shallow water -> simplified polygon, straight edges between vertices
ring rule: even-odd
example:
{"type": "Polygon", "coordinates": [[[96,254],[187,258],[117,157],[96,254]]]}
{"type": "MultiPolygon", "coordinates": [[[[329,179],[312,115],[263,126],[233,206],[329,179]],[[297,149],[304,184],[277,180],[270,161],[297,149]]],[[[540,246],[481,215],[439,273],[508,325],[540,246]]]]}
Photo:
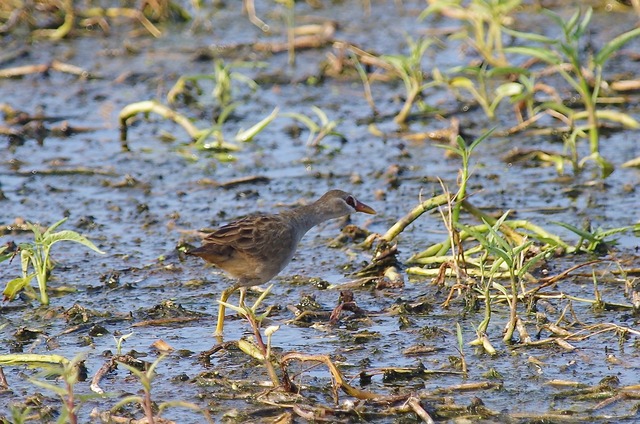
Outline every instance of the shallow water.
{"type": "MultiPolygon", "coordinates": [[[[265,84],[254,93],[239,85],[240,105],[223,130],[230,140],[239,129],[249,127],[278,106],[284,111],[311,114],[310,106],[317,105],[336,121],[347,142],[329,136],[319,149],[306,145],[306,130],[297,139],[289,135],[290,118],[278,118],[227,163],[191,149],[184,129],[153,115],[129,128],[129,153],[119,143],[118,112],[128,103],[149,99],[162,100],[179,75],[211,72],[212,63],[192,60],[198,48],[283,38],[279,20],[263,11],[275,33],[268,38],[246,20],[236,4],[199,16],[214,23],[194,30],[187,25],[164,28],[162,39],[128,38],[129,24],[116,25],[108,38],[98,33],[57,43],[40,42],[29,45],[9,35],[1,40],[2,50],[26,47],[29,54],[3,64],[3,68],[61,60],[98,74],[101,78],[85,80],[57,72],[0,80],[1,101],[30,113],[42,106],[44,115],[94,130],[62,138],[47,137],[41,146],[33,138],[20,145],[3,144],[0,168],[0,186],[7,199],[0,202],[0,224],[9,225],[17,218],[48,225],[68,215],[64,228],[82,232],[107,253],[101,256],[72,243],[53,246],[54,270],[51,286],[72,286],[77,292],[52,297],[48,311],[19,299],[0,306],[1,352],[55,353],[70,358],[83,353],[90,376],[106,361],[103,352],[117,348],[112,335],[134,333],[124,344],[124,350],[141,352],[150,363],[159,356],[151,344],[162,338],[178,351],[161,361],[152,387],[154,401],[184,400],[209,409],[216,420],[240,414],[239,421],[261,420],[256,412],[265,405],[254,398],[242,399],[243,389],[198,384],[194,378],[209,369],[238,381],[269,381],[261,365],[233,348],[213,356],[210,369],[198,361],[198,354],[214,346],[215,300],[231,280],[195,259],[179,257],[175,249],[181,239],[198,244],[192,230],[214,227],[253,211],[275,212],[301,199],[308,202],[334,186],[350,191],[379,211],[375,217],[354,215],[353,223],[381,234],[423,198],[440,193],[439,177],[453,190],[460,164],[429,142],[409,142],[399,137],[391,118],[400,108],[401,86],[377,83],[372,88],[380,116],[375,124],[389,135],[383,139],[368,132],[371,111],[363,97],[361,82],[328,79],[316,86],[304,83],[317,69],[331,47],[298,52],[295,69],[286,65],[286,53],[274,55],[257,54],[244,46],[226,54],[267,62],[268,68],[241,70],[252,78],[272,74],[292,83],[265,84]],[[176,325],[132,327],[164,300],[205,315],[201,319],[176,325]],[[91,337],[86,327],[72,333],[61,313],[77,304],[107,316],[88,320],[102,324],[110,334],[91,337]],[[225,189],[200,183],[203,178],[223,182],[251,175],[267,176],[271,181],[225,189]],[[18,343],[14,334],[23,326],[43,331],[30,341],[18,343]],[[101,172],[90,174],[46,175],[42,171],[83,168],[101,172]],[[393,165],[401,168],[396,188],[389,183],[384,173],[393,165]],[[116,272],[120,282],[110,289],[100,277],[116,272]],[[140,183],[136,186],[119,185],[129,175],[140,183]],[[160,141],[163,133],[175,135],[175,142],[160,141]],[[188,381],[173,378],[185,374],[188,381]]],[[[294,316],[285,306],[297,304],[304,294],[312,294],[325,312],[337,306],[339,292],[291,282],[291,276],[318,277],[336,285],[352,280],[348,273],[371,260],[371,253],[351,244],[342,249],[327,249],[327,242],[337,236],[344,222],[323,223],[304,238],[295,259],[277,280],[265,304],[278,306],[267,324],[281,324],[272,341],[278,350],[330,355],[358,388],[358,373],[390,367],[424,367],[429,370],[455,371],[448,358],[458,355],[454,323],[461,325],[465,342],[473,340],[483,312],[463,313],[463,302],[456,299],[448,310],[441,306],[449,291],[423,278],[407,278],[404,288],[377,290],[368,287],[354,290],[358,305],[371,314],[368,320],[343,319],[337,327],[284,324],[294,316]],[[408,314],[409,326],[402,326],[398,316],[387,313],[394,304],[414,301],[422,296],[433,308],[427,313],[408,314]],[[402,352],[420,343],[441,349],[415,358],[402,352]],[[354,337],[366,330],[377,337],[365,340],[354,337]],[[429,327],[439,329],[435,337],[427,337],[429,327]]],[[[634,420],[635,400],[621,400],[601,410],[591,411],[598,401],[557,398],[562,389],[548,385],[551,380],[572,380],[594,387],[605,377],[618,377],[620,386],[636,385],[639,361],[636,335],[622,340],[611,330],[573,344],[576,350],[505,346],[500,340],[508,309],[498,306],[488,332],[499,354],[491,357],[465,344],[469,376],[446,373],[385,382],[378,374],[363,389],[383,394],[432,391],[464,383],[493,381],[484,374],[494,368],[500,375],[501,388],[447,393],[458,405],[469,405],[473,397],[480,397],[488,409],[504,413],[497,421],[517,420],[517,414],[558,413],[598,421],[634,420]]],[[[576,243],[575,236],[551,222],[558,221],[580,226],[587,218],[595,229],[637,224],[639,170],[618,165],[640,155],[637,130],[603,133],[601,153],[619,168],[602,183],[595,168],[561,180],[552,167],[506,163],[500,159],[514,147],[561,151],[562,146],[548,137],[519,134],[506,138],[494,137],[481,144],[473,155],[472,202],[490,212],[509,210],[576,243]]],[[[373,2],[371,17],[365,17],[358,2],[336,2],[319,11],[297,3],[298,19],[336,19],[340,23],[336,37],[383,54],[403,51],[405,33],[422,34],[426,25],[415,20],[424,3],[404,1],[401,9],[393,2],[373,2]]],[[[425,214],[398,237],[399,261],[447,236],[439,214],[425,214]]],[[[27,380],[36,373],[23,367],[3,367],[11,389],[0,394],[0,416],[7,415],[7,407],[39,391],[47,394],[45,403],[59,406],[59,400],[27,380]]],[[[89,401],[79,411],[84,423],[94,406],[105,412],[126,393],[139,393],[140,385],[121,368],[100,383],[113,397],[89,401]]],[[[298,382],[306,398],[299,403],[332,406],[329,374],[323,366],[300,373],[298,382]]],[[[595,312],[583,303],[573,302],[575,330],[604,321],[637,330],[637,318],[629,311],[595,312]]],[[[619,235],[617,252],[606,257],[597,270],[616,271],[618,260],[627,268],[639,268],[638,239],[632,232],[619,235]]],[[[638,19],[632,14],[599,12],[594,19],[593,43],[610,36],[611,21],[621,29],[630,29],[638,19]]],[[[590,267],[562,281],[558,289],[577,297],[594,299],[590,267]]],[[[469,140],[493,125],[479,109],[456,113],[469,140]]],[[[624,280],[606,273],[598,286],[604,301],[629,304],[624,295],[624,280]]],[[[454,42],[429,53],[426,59],[443,68],[468,60],[454,42]]],[[[162,415],[179,423],[201,422],[201,415],[182,408],[170,408],[162,415]]],[[[550,275],[591,259],[583,255],[552,260],[547,266],[550,275]]],[[[246,322],[229,318],[224,340],[236,340],[249,333],[246,322]]],[[[444,128],[449,124],[432,117],[410,123],[414,132],[444,128]]],[[[461,109],[453,99],[436,90],[429,99],[447,110],[461,109]]],[[[19,263],[0,264],[0,281],[5,282],[19,275],[19,263]]],[[[546,313],[554,320],[568,304],[566,299],[549,299],[546,313]]],[[[637,79],[637,63],[615,59],[615,73],[631,73],[637,79]]],[[[637,94],[631,94],[625,112],[640,120],[637,94]]],[[[29,240],[28,233],[7,233],[0,242],[29,240]]],[[[506,104],[497,126],[510,127],[511,111],[506,104]]],[[[522,313],[531,334],[536,334],[536,316],[522,313]]],[[[78,393],[90,394],[88,380],[75,386],[78,393]]],[[[428,28],[446,27],[452,23],[427,20],[428,28]]],[[[375,416],[376,422],[396,422],[402,418],[375,416]]],[[[380,414],[385,408],[369,405],[367,413],[380,414]]],[[[638,51],[640,40],[634,40],[624,50],[638,51]]],[[[205,106],[202,127],[213,112],[205,106]]],[[[340,403],[354,399],[340,392],[340,403]]],[[[263,414],[272,418],[282,410],[263,414]]],[[[519,19],[528,24],[526,12],[519,19]]]]}

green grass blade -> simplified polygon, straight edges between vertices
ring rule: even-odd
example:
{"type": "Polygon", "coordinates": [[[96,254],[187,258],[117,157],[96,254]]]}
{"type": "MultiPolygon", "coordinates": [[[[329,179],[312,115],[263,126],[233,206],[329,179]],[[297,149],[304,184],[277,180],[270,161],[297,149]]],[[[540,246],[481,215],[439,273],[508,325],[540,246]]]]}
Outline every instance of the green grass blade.
{"type": "Polygon", "coordinates": [[[603,66],[610,56],[621,48],[625,44],[632,39],[640,36],[640,27],[624,33],[610,41],[599,51],[594,60],[595,64],[598,65],[603,66]]]}
{"type": "Polygon", "coordinates": [[[458,155],[462,157],[464,153],[464,151],[458,148],[448,144],[434,144],[435,147],[441,148],[449,151],[458,155]]]}
{"type": "Polygon", "coordinates": [[[469,152],[472,152],[475,148],[479,144],[486,139],[495,131],[496,127],[494,126],[484,133],[479,137],[472,142],[467,149],[468,149],[469,152]]]}
{"type": "Polygon", "coordinates": [[[300,122],[306,126],[310,132],[314,133],[319,132],[320,128],[312,119],[305,115],[300,113],[286,112],[280,115],[291,118],[296,120],[300,122]]]}
{"type": "Polygon", "coordinates": [[[520,39],[533,42],[537,42],[547,44],[554,44],[558,41],[556,39],[544,36],[540,34],[525,32],[518,31],[510,28],[502,28],[506,35],[507,34],[520,39]]]}
{"type": "Polygon", "coordinates": [[[552,224],[555,224],[563,227],[573,232],[582,238],[592,242],[598,241],[596,237],[591,233],[589,232],[576,227],[570,224],[565,223],[557,221],[551,221],[552,224]]]}
{"type": "Polygon", "coordinates": [[[505,53],[510,53],[533,57],[541,60],[549,64],[558,65],[563,62],[555,51],[545,48],[537,47],[515,46],[512,47],[507,47],[504,49],[505,53]]]}
{"type": "Polygon", "coordinates": [[[575,33],[575,36],[579,38],[583,36],[588,27],[592,17],[593,12],[593,8],[589,7],[588,7],[586,12],[575,33]]]}
{"type": "Polygon", "coordinates": [[[273,111],[267,116],[247,130],[239,132],[234,139],[239,142],[249,142],[257,135],[261,132],[277,117],[279,109],[278,107],[275,107],[273,111]]]}
{"type": "Polygon", "coordinates": [[[636,231],[640,231],[640,224],[636,224],[634,225],[628,226],[609,229],[607,230],[598,230],[598,234],[602,237],[600,238],[608,237],[612,235],[618,234],[626,232],[630,230],[636,231]]]}

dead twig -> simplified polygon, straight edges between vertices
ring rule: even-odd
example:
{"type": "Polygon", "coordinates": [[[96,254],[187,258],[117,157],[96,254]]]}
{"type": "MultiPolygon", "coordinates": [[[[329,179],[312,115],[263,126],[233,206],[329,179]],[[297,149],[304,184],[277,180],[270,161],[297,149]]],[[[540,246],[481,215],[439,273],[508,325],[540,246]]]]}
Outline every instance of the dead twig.
{"type": "Polygon", "coordinates": [[[358,389],[348,384],[342,374],[327,355],[308,355],[296,352],[290,352],[282,357],[281,362],[283,369],[286,369],[287,363],[294,360],[304,362],[310,361],[323,363],[329,370],[332,376],[334,384],[334,390],[339,387],[344,392],[350,396],[360,399],[365,399],[370,400],[374,399],[381,400],[397,400],[398,396],[389,396],[375,393],[358,389]]]}
{"type": "Polygon", "coordinates": [[[89,79],[97,78],[97,76],[77,66],[62,62],[54,59],[50,64],[27,65],[4,69],[0,70],[0,78],[11,78],[22,77],[26,75],[41,73],[47,74],[51,71],[56,71],[73,75],[89,79]]]}

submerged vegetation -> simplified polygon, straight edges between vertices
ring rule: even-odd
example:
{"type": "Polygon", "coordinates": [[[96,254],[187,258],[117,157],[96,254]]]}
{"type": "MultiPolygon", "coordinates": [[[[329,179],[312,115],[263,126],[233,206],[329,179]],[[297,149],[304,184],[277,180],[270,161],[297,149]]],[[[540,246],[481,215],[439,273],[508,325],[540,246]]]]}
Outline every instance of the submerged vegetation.
{"type": "MultiPolygon", "coordinates": [[[[393,7],[415,21],[396,44],[369,47],[340,26],[342,17],[319,18],[309,11],[327,14],[347,2],[273,0],[241,2],[159,1],[86,2],[9,0],[0,3],[0,32],[10,44],[26,38],[34,45],[106,38],[125,32],[135,39],[105,53],[135,59],[148,41],[184,30],[189,44],[204,32],[205,47],[189,47],[193,62],[159,78],[147,66],[161,55],[144,59],[147,74],[124,71],[106,89],[120,92],[140,84],[148,88],[140,98],[87,95],[107,76],[56,59],[44,65],[1,67],[1,82],[63,74],[65,83],[86,82],[74,97],[104,101],[101,112],[117,118],[121,151],[93,161],[91,155],[110,151],[90,136],[114,129],[73,125],[44,109],[26,113],[19,104],[0,104],[6,125],[0,127],[12,153],[39,143],[32,154],[51,168],[25,170],[19,158],[6,163],[9,177],[31,179],[5,195],[0,184],[0,203],[21,195],[26,223],[2,226],[2,234],[25,240],[0,245],[0,267],[4,297],[0,362],[0,390],[11,401],[0,413],[0,422],[153,422],[292,420],[345,422],[415,420],[430,422],[456,419],[519,422],[610,421],[605,409],[639,396],[622,357],[638,359],[640,290],[637,252],[616,250],[616,238],[640,235],[635,208],[624,222],[578,222],[599,199],[610,195],[610,180],[617,167],[638,167],[639,157],[618,164],[603,152],[616,133],[637,139],[640,83],[636,53],[625,48],[638,45],[640,27],[602,30],[597,7],[551,2],[546,9],[518,0],[461,0],[395,1],[393,7]],[[389,202],[368,232],[350,224],[329,245],[340,249],[330,266],[354,280],[338,285],[311,278],[298,302],[291,299],[301,282],[287,277],[262,292],[251,308],[224,304],[240,316],[246,336],[217,344],[202,353],[193,351],[210,320],[200,309],[211,292],[200,279],[184,281],[191,267],[180,249],[197,238],[187,230],[216,212],[211,225],[277,201],[249,201],[250,210],[235,210],[226,191],[236,187],[235,200],[259,198],[257,185],[271,182],[270,163],[298,163],[314,179],[306,184],[296,170],[289,179],[307,193],[321,180],[356,185],[389,202]],[[123,233],[98,230],[110,255],[74,261],[90,281],[77,291],[62,284],[63,295],[50,301],[52,272],[61,283],[76,270],[53,261],[52,245],[69,240],[67,255],[81,255],[74,243],[104,254],[89,238],[73,230],[59,230],[66,218],[42,229],[30,215],[72,214],[67,185],[87,183],[97,188],[78,204],[92,214],[101,195],[114,196],[101,204],[101,224],[123,233]],[[70,168],[44,145],[51,138],[69,138],[91,150],[80,153],[82,166],[70,168]],[[529,179],[528,169],[540,171],[525,195],[500,179],[503,170],[485,168],[504,146],[513,149],[501,159],[513,178],[529,179]],[[48,186],[47,211],[31,210],[29,183],[46,176],[71,178],[48,186]],[[231,22],[216,21],[227,8],[238,8],[237,20],[255,25],[258,41],[246,41],[231,22]],[[562,219],[526,210],[530,202],[568,205],[562,219]],[[163,140],[182,169],[170,168],[166,157],[150,156],[156,139],[163,140]],[[504,398],[529,396],[520,378],[540,396],[532,410],[504,398]],[[178,210],[148,206],[160,196],[177,198],[178,210]],[[236,178],[223,182],[202,177],[221,171],[223,164],[236,178]],[[309,156],[301,158],[277,148],[278,143],[299,147],[309,156]],[[608,367],[602,380],[590,368],[603,368],[592,355],[595,350],[608,367]],[[121,182],[99,181],[141,164],[149,167],[129,170],[121,182]],[[256,167],[270,176],[247,176],[249,155],[256,167]],[[448,176],[431,174],[437,161],[446,162],[448,176]],[[126,339],[150,351],[121,351],[126,339]],[[84,353],[56,355],[63,343],[84,353]],[[567,190],[557,190],[556,176],[572,181],[567,190]],[[110,332],[116,340],[115,354],[102,337],[110,332]],[[143,327],[145,334],[121,334],[131,327],[143,327]],[[437,141],[436,154],[429,153],[427,140],[437,141]],[[212,47],[211,34],[228,37],[212,47]],[[19,260],[20,274],[13,279],[12,263],[19,260]],[[368,140],[348,151],[351,139],[368,140]],[[278,96],[296,96],[285,107],[278,96]],[[48,393],[24,397],[36,387],[48,393]],[[540,170],[551,163],[557,176],[540,170]],[[160,337],[190,348],[176,349],[160,337]],[[195,411],[186,420],[176,410],[195,411]],[[204,188],[216,189],[202,196],[193,195],[204,188]],[[79,304],[96,299],[93,310],[79,304]],[[320,54],[317,66],[305,62],[320,54]],[[2,369],[18,370],[6,378],[2,369]],[[182,171],[191,177],[171,179],[182,171]]],[[[361,1],[351,5],[364,19],[384,2],[361,1]]],[[[615,410],[620,420],[636,416],[636,404],[615,410]]],[[[5,49],[0,63],[19,60],[20,49],[5,49]]],[[[632,0],[623,9],[640,17],[640,2],[632,0]]],[[[635,181],[628,181],[620,192],[637,197],[635,181]]],[[[276,196],[290,187],[285,182],[272,191],[276,196]]]]}

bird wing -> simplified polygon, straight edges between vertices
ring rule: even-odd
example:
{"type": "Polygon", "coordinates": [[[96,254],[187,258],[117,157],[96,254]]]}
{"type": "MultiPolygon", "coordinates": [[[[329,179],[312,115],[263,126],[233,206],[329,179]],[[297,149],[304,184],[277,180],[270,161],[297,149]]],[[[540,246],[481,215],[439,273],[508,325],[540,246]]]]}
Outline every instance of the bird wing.
{"type": "Polygon", "coordinates": [[[287,221],[276,215],[258,215],[244,218],[226,225],[208,235],[203,239],[201,247],[191,250],[189,253],[200,257],[218,266],[235,276],[244,276],[250,279],[270,279],[287,265],[294,253],[298,241],[295,233],[287,221]]]}

